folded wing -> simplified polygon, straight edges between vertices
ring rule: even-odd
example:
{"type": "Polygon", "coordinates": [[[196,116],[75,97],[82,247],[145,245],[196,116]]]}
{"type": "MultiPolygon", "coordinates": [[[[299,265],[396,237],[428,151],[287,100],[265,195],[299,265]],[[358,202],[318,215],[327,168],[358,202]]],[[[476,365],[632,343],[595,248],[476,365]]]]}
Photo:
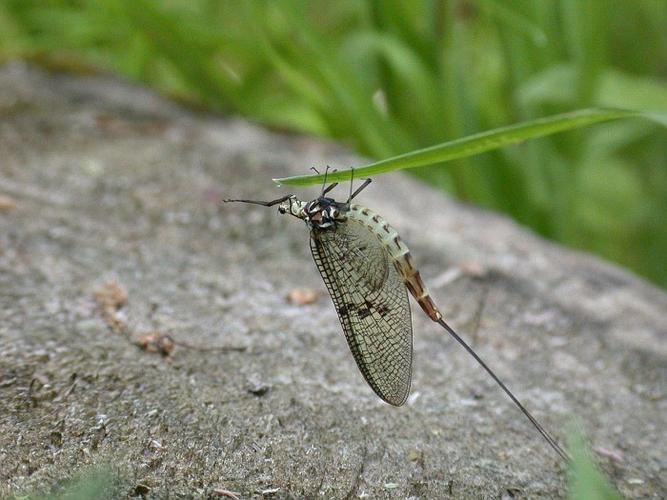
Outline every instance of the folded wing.
{"type": "Polygon", "coordinates": [[[311,231],[311,250],[316,264],[332,298],[347,340],[358,367],[371,388],[386,402],[396,406],[402,405],[406,400],[410,390],[412,363],[412,329],[410,308],[406,289],[387,252],[372,230],[359,221],[349,219],[332,229],[311,231]]]}

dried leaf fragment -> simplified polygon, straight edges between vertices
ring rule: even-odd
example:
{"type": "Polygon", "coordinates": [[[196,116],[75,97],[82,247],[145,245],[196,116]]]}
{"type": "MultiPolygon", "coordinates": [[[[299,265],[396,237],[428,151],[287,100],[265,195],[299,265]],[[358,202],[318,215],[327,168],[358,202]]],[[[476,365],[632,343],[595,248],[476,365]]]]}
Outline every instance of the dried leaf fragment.
{"type": "Polygon", "coordinates": [[[0,194],[0,213],[8,213],[16,208],[16,203],[14,199],[8,196],[0,194]]]}
{"type": "Polygon", "coordinates": [[[103,319],[112,330],[117,333],[129,334],[129,326],[115,313],[120,309],[127,304],[127,293],[115,282],[108,282],[95,292],[94,297],[102,313],[103,319]]]}
{"type": "Polygon", "coordinates": [[[465,275],[474,278],[480,279],[485,277],[488,273],[488,269],[481,263],[477,261],[468,261],[460,264],[459,268],[465,275]]]}
{"type": "Polygon", "coordinates": [[[321,294],[317,291],[308,289],[297,288],[292,290],[288,293],[286,298],[289,303],[296,305],[306,305],[314,303],[318,299],[321,294]]]}
{"type": "Polygon", "coordinates": [[[140,336],[136,344],[147,352],[158,353],[164,356],[168,356],[173,352],[175,345],[174,340],[169,335],[156,331],[152,331],[140,336]]]}
{"type": "Polygon", "coordinates": [[[117,310],[127,304],[127,293],[115,282],[108,282],[95,292],[95,299],[100,306],[113,308],[117,310]]]}

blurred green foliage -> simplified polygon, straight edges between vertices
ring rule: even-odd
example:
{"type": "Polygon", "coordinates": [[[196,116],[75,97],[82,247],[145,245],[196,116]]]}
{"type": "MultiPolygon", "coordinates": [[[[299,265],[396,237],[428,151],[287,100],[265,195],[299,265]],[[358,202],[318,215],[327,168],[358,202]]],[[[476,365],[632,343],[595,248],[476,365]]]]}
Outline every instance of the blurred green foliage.
{"type": "Polygon", "coordinates": [[[59,481],[57,484],[52,485],[52,492],[45,495],[37,493],[33,493],[24,497],[15,497],[30,500],[111,500],[126,497],[121,490],[122,486],[117,475],[113,472],[111,467],[107,464],[81,467],[71,478],[59,481]]]}
{"type": "MultiPolygon", "coordinates": [[[[239,112],[267,125],[335,138],[374,158],[382,158],[520,121],[579,108],[602,106],[667,112],[667,3],[650,0],[513,0],[426,0],[340,1],[310,0],[235,1],[207,0],[0,0],[0,58],[27,57],[74,68],[102,67],[146,83],[166,93],[223,112],[239,112]]],[[[603,255],[667,287],[667,141],[664,129],[644,121],[626,120],[561,134],[441,166],[418,169],[417,175],[465,200],[509,214],[549,238],[603,255]]]]}

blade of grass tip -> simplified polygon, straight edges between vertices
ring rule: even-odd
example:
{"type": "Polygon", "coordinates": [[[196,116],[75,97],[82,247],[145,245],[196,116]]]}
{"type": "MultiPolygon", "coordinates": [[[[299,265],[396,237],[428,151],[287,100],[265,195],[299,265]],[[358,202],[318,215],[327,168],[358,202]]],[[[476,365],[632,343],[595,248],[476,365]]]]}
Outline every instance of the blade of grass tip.
{"type": "MultiPolygon", "coordinates": [[[[487,131],[400,155],[353,169],[355,178],[369,177],[396,170],[419,167],[471,156],[512,144],[516,144],[527,140],[581,127],[596,123],[624,118],[643,118],[667,125],[667,113],[642,112],[629,110],[613,109],[589,108],[528,121],[487,131]]],[[[274,182],[280,185],[305,186],[321,183],[324,179],[324,174],[296,176],[274,179],[274,182]]],[[[329,172],[327,177],[330,182],[348,181],[351,177],[351,170],[340,170],[336,172],[329,172]]]]}

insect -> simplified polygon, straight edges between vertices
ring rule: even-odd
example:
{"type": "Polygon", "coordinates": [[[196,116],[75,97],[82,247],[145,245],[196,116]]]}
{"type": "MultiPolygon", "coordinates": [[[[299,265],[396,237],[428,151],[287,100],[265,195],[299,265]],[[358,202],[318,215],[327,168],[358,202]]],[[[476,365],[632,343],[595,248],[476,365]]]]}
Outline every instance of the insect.
{"type": "Polygon", "coordinates": [[[371,183],[367,178],[356,191],[352,192],[352,184],[347,202],[339,202],[326,196],[338,183],[334,183],[323,189],[319,198],[305,202],[290,194],[272,201],[228,200],[223,201],[247,203],[271,207],[277,205],[279,213],[291,215],[304,221],[310,230],[310,247],[316,265],[331,296],[351,352],[364,378],[377,395],[392,406],[404,405],[410,391],[412,368],[412,331],[411,312],[407,292],[412,295],[429,318],[444,328],[489,374],[562,459],[568,460],[569,456],[480,357],[445,321],[441,313],[429,294],[412,260],[410,252],[396,230],[376,213],[351,201],[371,183]]]}

